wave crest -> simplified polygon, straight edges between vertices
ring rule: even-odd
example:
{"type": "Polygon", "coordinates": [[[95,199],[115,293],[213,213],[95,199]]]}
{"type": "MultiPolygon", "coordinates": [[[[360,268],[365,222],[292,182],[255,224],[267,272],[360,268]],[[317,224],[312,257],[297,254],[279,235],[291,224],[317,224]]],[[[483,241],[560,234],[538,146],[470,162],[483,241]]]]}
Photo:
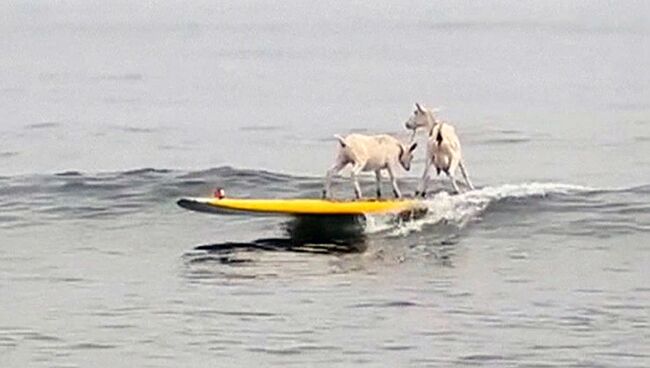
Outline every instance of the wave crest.
{"type": "Polygon", "coordinates": [[[471,221],[479,219],[489,206],[499,202],[511,200],[542,198],[549,196],[557,196],[593,192],[597,189],[576,185],[557,183],[534,183],[506,184],[498,186],[490,186],[456,195],[451,195],[446,192],[437,193],[432,197],[423,201],[428,210],[427,214],[422,218],[416,220],[401,222],[397,222],[385,216],[368,216],[367,233],[388,232],[393,236],[404,236],[414,232],[421,231],[423,227],[442,223],[450,224],[463,229],[471,221]]]}

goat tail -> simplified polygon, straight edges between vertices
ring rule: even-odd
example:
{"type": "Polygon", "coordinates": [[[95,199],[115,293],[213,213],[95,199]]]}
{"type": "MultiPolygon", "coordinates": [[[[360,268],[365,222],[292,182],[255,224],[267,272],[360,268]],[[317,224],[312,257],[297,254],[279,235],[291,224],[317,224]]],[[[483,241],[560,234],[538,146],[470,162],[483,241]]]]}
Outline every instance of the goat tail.
{"type": "Polygon", "coordinates": [[[345,143],[345,138],[337,134],[334,135],[334,136],[339,142],[342,147],[346,147],[347,145],[346,141],[345,143]]]}

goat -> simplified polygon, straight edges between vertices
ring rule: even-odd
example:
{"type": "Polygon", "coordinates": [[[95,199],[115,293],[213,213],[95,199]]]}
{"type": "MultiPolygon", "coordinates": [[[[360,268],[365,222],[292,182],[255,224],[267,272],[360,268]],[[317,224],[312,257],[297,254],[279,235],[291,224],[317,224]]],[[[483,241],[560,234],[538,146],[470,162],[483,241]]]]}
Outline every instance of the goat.
{"type": "Polygon", "coordinates": [[[335,162],[327,172],[323,194],[323,198],[329,198],[332,176],[338,173],[348,164],[352,164],[351,178],[357,200],[363,196],[356,176],[362,172],[375,171],[377,190],[377,197],[381,198],[381,170],[385,169],[388,173],[392,184],[393,192],[396,198],[401,197],[394,173],[397,160],[406,171],[410,170],[413,153],[417,145],[416,143],[405,145],[395,138],[388,135],[378,135],[370,136],[358,134],[351,134],[346,137],[335,135],[340,145],[335,162]]]}
{"type": "Polygon", "coordinates": [[[416,102],[413,114],[405,124],[406,129],[414,130],[411,139],[412,141],[415,136],[417,128],[426,128],[428,135],[427,150],[425,167],[421,182],[418,190],[415,194],[424,197],[426,193],[426,189],[428,185],[430,167],[433,165],[436,169],[438,175],[444,171],[450,179],[454,190],[458,193],[460,192],[454,176],[456,168],[460,168],[467,187],[473,190],[474,188],[468,177],[467,171],[462,159],[460,142],[453,126],[436,118],[433,111],[429,109],[424,108],[416,102]]]}

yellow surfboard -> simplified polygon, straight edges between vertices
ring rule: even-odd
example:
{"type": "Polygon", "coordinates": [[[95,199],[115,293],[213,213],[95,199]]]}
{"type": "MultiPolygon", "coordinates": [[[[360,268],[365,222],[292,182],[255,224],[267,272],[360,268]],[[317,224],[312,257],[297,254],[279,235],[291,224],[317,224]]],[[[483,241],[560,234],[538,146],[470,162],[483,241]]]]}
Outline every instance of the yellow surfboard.
{"type": "Polygon", "coordinates": [[[191,210],[225,214],[246,212],[251,213],[285,214],[290,215],[353,215],[376,214],[398,214],[406,212],[422,210],[423,208],[417,200],[411,199],[397,199],[375,200],[368,199],[354,200],[295,199],[248,199],[226,198],[182,198],[177,202],[179,206],[191,210]]]}

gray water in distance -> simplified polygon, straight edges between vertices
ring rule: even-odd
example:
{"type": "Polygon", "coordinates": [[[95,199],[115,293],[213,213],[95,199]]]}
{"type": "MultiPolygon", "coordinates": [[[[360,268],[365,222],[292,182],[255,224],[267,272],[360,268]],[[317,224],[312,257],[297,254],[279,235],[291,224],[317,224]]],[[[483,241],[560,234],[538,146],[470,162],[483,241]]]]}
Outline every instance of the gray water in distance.
{"type": "MultiPolygon", "coordinates": [[[[1,2],[0,8],[0,367],[337,366],[646,367],[650,365],[650,24],[650,6],[644,1],[608,2],[585,1],[421,2],[239,2],[44,2],[1,2]],[[433,180],[426,217],[409,222],[381,216],[304,222],[280,217],[217,216],[186,211],[174,204],[180,196],[209,196],[215,186],[225,186],[228,195],[250,197],[318,197],[323,173],[335,157],[334,134],[385,132],[408,138],[402,127],[416,101],[443,108],[441,116],[456,124],[468,167],[478,190],[450,197],[445,179],[433,180]]],[[[404,193],[412,193],[422,170],[422,149],[411,172],[399,174],[404,193]]],[[[335,184],[336,196],[351,197],[351,186],[345,178],[335,184]]],[[[374,192],[371,176],[361,182],[369,196],[374,192]]]]}

